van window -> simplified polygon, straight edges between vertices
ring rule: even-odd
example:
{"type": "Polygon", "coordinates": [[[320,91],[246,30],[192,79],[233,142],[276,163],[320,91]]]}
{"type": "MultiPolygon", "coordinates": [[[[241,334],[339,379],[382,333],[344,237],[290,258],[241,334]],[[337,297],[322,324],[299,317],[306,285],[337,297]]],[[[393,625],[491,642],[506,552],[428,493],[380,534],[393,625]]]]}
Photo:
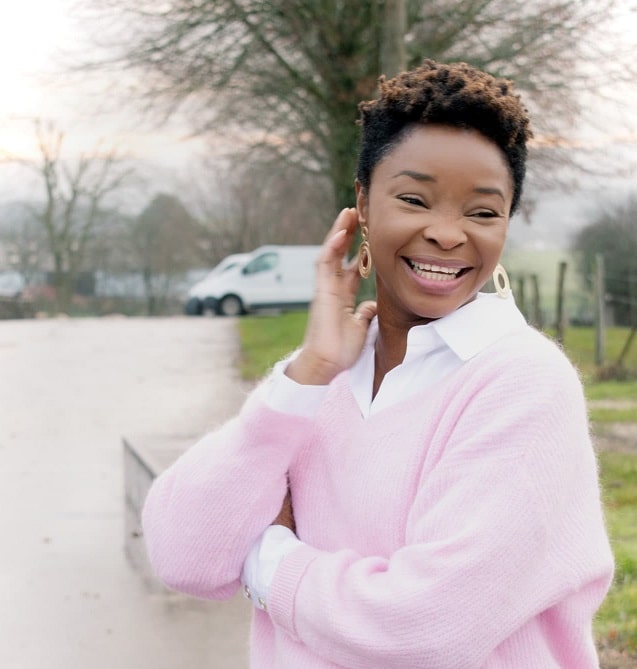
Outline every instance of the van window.
{"type": "Polygon", "coordinates": [[[273,252],[269,252],[259,256],[246,265],[243,271],[246,274],[253,274],[273,269],[278,265],[279,257],[277,253],[273,252]]]}

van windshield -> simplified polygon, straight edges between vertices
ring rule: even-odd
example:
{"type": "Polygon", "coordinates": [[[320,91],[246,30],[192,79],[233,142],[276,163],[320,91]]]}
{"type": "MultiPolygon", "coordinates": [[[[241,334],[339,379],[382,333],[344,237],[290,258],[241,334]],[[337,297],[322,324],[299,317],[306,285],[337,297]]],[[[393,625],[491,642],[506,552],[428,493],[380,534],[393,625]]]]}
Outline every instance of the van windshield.
{"type": "Polygon", "coordinates": [[[222,273],[227,271],[238,266],[240,264],[237,262],[233,262],[231,263],[230,263],[221,268],[220,271],[222,273]]]}
{"type": "Polygon", "coordinates": [[[246,274],[253,274],[273,269],[278,265],[279,257],[277,253],[273,252],[268,252],[255,258],[249,263],[245,267],[243,271],[246,274]]]}

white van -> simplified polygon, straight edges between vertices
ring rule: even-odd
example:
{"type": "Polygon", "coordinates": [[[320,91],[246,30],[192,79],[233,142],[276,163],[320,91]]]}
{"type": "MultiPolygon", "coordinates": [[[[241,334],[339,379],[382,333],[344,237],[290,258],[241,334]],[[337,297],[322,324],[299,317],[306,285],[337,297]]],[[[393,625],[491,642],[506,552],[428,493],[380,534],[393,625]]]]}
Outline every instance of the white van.
{"type": "Polygon", "coordinates": [[[261,309],[273,308],[284,309],[306,308],[311,302],[314,290],[315,263],[321,248],[320,246],[304,246],[268,245],[257,249],[239,262],[219,273],[214,272],[188,291],[187,313],[202,313],[208,309],[219,315],[234,316],[261,309]],[[195,305],[200,305],[200,310],[194,309],[195,305]]]}
{"type": "Polygon", "coordinates": [[[199,297],[205,294],[208,290],[207,286],[210,284],[214,286],[219,276],[226,272],[231,272],[236,273],[247,261],[250,257],[250,253],[238,253],[229,255],[222,260],[203,278],[191,287],[187,292],[187,301],[185,305],[184,310],[187,315],[202,315],[204,311],[204,298],[199,297]]]}

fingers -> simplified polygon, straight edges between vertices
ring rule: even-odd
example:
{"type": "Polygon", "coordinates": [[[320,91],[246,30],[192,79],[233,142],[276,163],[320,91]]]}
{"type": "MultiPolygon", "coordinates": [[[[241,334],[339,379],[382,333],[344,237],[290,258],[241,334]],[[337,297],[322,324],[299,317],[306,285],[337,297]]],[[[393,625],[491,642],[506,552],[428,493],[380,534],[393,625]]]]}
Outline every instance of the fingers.
{"type": "Polygon", "coordinates": [[[358,215],[356,209],[352,208],[345,208],[340,212],[327,236],[325,246],[334,250],[340,255],[340,260],[342,261],[352,242],[358,222],[358,215]]]}
{"type": "Polygon", "coordinates": [[[356,208],[344,208],[337,216],[326,238],[326,240],[342,230],[345,230],[348,235],[353,235],[358,223],[358,216],[356,208]]]}
{"type": "Polygon", "coordinates": [[[357,293],[361,278],[358,269],[358,264],[356,260],[356,263],[350,262],[344,270],[344,282],[345,280],[347,294],[351,295],[352,302],[351,306],[354,307],[354,300],[357,293]]]}
{"type": "Polygon", "coordinates": [[[355,313],[355,317],[368,323],[374,318],[377,312],[377,302],[370,300],[360,303],[356,309],[355,313]]]}
{"type": "Polygon", "coordinates": [[[325,240],[317,261],[317,269],[323,277],[341,277],[345,272],[343,265],[346,254],[351,245],[358,221],[357,212],[352,208],[346,208],[340,212],[325,240]]]}

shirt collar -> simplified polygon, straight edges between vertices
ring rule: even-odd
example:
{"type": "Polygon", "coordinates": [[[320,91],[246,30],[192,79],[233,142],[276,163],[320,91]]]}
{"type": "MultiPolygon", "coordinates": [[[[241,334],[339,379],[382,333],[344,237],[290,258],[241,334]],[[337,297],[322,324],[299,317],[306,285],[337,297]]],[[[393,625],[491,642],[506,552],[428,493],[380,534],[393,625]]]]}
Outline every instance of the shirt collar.
{"type": "Polygon", "coordinates": [[[526,320],[517,307],[512,294],[503,299],[496,294],[488,293],[478,293],[476,299],[444,317],[432,322],[431,326],[450,349],[463,361],[469,360],[509,333],[526,325],[526,320]]]}
{"type": "MultiPolygon", "coordinates": [[[[517,307],[512,294],[504,299],[493,293],[478,293],[476,299],[447,315],[425,325],[414,326],[409,330],[406,356],[426,354],[442,346],[448,346],[462,361],[467,361],[510,332],[525,326],[526,320],[517,307]]],[[[378,318],[374,318],[368,330],[365,347],[373,349],[378,333],[378,318]]]]}

